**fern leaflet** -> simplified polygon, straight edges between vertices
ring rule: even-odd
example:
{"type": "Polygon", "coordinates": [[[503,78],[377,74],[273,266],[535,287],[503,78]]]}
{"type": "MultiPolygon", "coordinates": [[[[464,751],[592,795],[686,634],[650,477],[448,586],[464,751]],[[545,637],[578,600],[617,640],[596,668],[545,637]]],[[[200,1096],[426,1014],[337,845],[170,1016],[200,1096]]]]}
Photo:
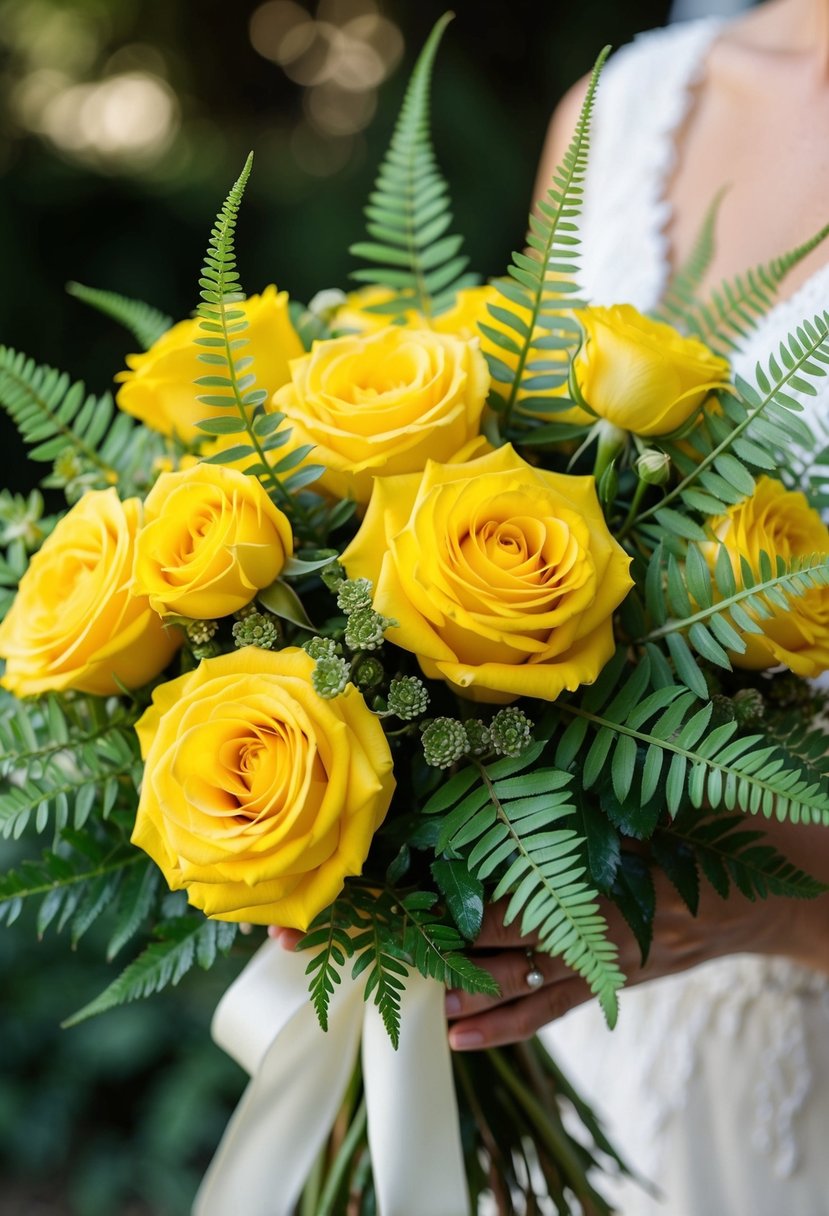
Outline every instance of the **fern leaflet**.
{"type": "Polygon", "coordinates": [[[148,996],[178,982],[196,963],[204,970],[211,968],[218,954],[228,954],[239,927],[234,923],[216,921],[193,915],[188,915],[159,923],[154,929],[158,940],[152,943],[97,997],[61,1024],[65,1027],[70,1027],[119,1005],[148,996]]]}
{"type": "Polygon", "coordinates": [[[133,334],[143,350],[149,349],[173,324],[171,318],[144,302],[128,298],[112,291],[91,288],[75,282],[69,282],[66,289],[70,295],[114,320],[133,334]]]}
{"type": "MultiPolygon", "coordinates": [[[[583,976],[600,1002],[611,1026],[617,1017],[616,992],[625,980],[617,964],[617,949],[607,938],[607,926],[597,907],[597,894],[583,877],[585,870],[581,852],[583,841],[572,827],[551,829],[553,824],[576,815],[566,787],[571,779],[568,774],[551,768],[524,772],[543,750],[542,742],[519,757],[476,767],[464,771],[461,790],[443,822],[439,847],[444,844],[465,858],[470,871],[481,880],[498,878],[492,900],[510,895],[504,922],[509,924],[520,915],[522,934],[538,933],[538,949],[560,957],[583,976]]],[[[446,809],[446,790],[441,790],[424,808],[427,814],[446,809]]]]}
{"type": "Polygon", "coordinates": [[[740,345],[774,305],[779,287],[789,272],[829,235],[829,225],[825,225],[812,237],[788,253],[722,283],[704,304],[691,303],[682,316],[684,327],[720,353],[726,354],[740,345]]]}
{"type": "MultiPolygon", "coordinates": [[[[755,481],[749,468],[774,469],[780,465],[780,453],[793,445],[813,447],[813,434],[797,415],[803,408],[791,394],[792,390],[814,396],[816,390],[812,380],[825,377],[829,360],[829,312],[804,322],[779,345],[779,357],[771,354],[766,370],[758,363],[756,370],[757,388],[737,376],[735,384],[739,396],[722,396],[720,417],[716,407],[705,410],[704,422],[712,441],[711,446],[699,440],[699,460],[691,457],[674,443],[664,446],[683,476],[679,483],[652,506],[641,512],[635,522],[638,528],[652,518],[659,527],[653,531],[658,540],[660,528],[683,539],[705,540],[704,530],[670,504],[681,502],[690,512],[712,515],[725,513],[730,505],[753,492],[755,481]]],[[[698,436],[692,432],[687,441],[693,446],[698,436]]]]}
{"type": "Polygon", "coordinates": [[[719,210],[727,188],[723,187],[715,196],[704,217],[702,225],[687,259],[671,280],[663,298],[654,314],[656,319],[681,328],[685,327],[688,310],[694,305],[699,287],[712,260],[715,249],[714,233],[719,210]]]}
{"type": "Polygon", "coordinates": [[[530,253],[513,253],[508,279],[495,282],[501,298],[497,306],[488,305],[491,316],[513,331],[509,334],[486,325],[483,332],[510,356],[509,361],[487,355],[493,380],[504,385],[504,395],[496,390],[490,399],[508,426],[520,392],[524,409],[531,410],[534,403],[546,410],[550,400],[532,395],[559,388],[567,377],[561,354],[576,344],[579,327],[562,313],[562,300],[572,307],[569,297],[578,290],[570,277],[576,269],[578,242],[576,220],[581,208],[588,153],[590,124],[596,88],[609,48],[604,49],[595,65],[572,140],[544,198],[537,203],[537,214],[531,213],[526,241],[530,253]],[[530,358],[540,353],[541,359],[530,358]]]}
{"type": "MultiPolygon", "coordinates": [[[[660,545],[653,555],[650,562],[655,569],[646,579],[646,605],[654,626],[640,641],[645,643],[665,640],[674,655],[689,644],[703,659],[727,669],[731,668],[729,652],[741,654],[746,650],[745,634],[763,634],[760,622],[790,610],[792,599],[805,595],[815,588],[829,586],[829,554],[799,555],[786,559],[779,555],[773,558],[762,550],[758,555],[758,570],[754,570],[747,560],[742,561],[739,576],[735,574],[727,549],[720,544],[712,570],[698,545],[689,544],[683,566],[672,553],[665,555],[660,545]]],[[[702,674],[693,684],[695,690],[705,684],[702,674]]]]}
{"type": "Polygon", "coordinates": [[[412,309],[427,320],[447,307],[458,290],[475,281],[463,274],[469,260],[460,253],[463,237],[447,234],[452,222],[447,185],[437,168],[429,130],[429,104],[433,64],[442,35],[453,14],[447,13],[436,23],[415,65],[393,135],[365,211],[369,241],[357,242],[349,252],[370,264],[368,268],[351,272],[354,280],[388,287],[393,293],[392,299],[371,309],[388,314],[390,321],[412,309]]]}
{"type": "Polygon", "coordinates": [[[254,358],[237,354],[246,344],[247,321],[243,310],[237,306],[245,300],[236,266],[234,241],[237,219],[253,162],[252,152],[222,206],[212,229],[199,284],[201,301],[198,307],[201,335],[195,340],[204,350],[199,354],[200,361],[213,367],[213,372],[196,380],[198,386],[212,390],[198,397],[199,401],[213,408],[235,410],[237,417],[213,417],[197,424],[204,433],[212,435],[239,435],[243,441],[207,457],[208,463],[226,463],[247,460],[245,472],[262,480],[289,515],[296,516],[301,511],[290,491],[303,485],[319,474],[306,468],[283,478],[278,474],[287,473],[303,460],[312,449],[309,445],[301,446],[275,462],[269,461],[267,454],[282,446],[288,438],[289,429],[282,429],[283,415],[263,412],[266,390],[255,387],[256,379],[251,369],[254,358]]]}
{"type": "Polygon", "coordinates": [[[610,771],[614,794],[621,804],[632,797],[641,805],[665,806],[674,817],[688,801],[697,809],[705,805],[790,820],[829,824],[829,782],[817,774],[804,775],[800,764],[778,746],[769,745],[762,734],[738,735],[738,723],[731,721],[709,730],[713,709],[711,702],[700,708],[695,694],[682,684],[663,684],[648,694],[651,672],[647,654],[631,672],[622,649],[577,705],[562,698],[558,705],[564,721],[571,719],[559,742],[555,760],[559,768],[568,769],[577,759],[582,786],[587,790],[610,771]]]}
{"type": "Polygon", "coordinates": [[[829,888],[795,866],[768,844],[762,843],[764,834],[760,831],[745,828],[745,819],[739,815],[721,816],[702,820],[687,814],[678,817],[671,827],[658,830],[653,841],[655,857],[659,861],[664,845],[663,837],[673,837],[691,849],[706,878],[723,899],[729,896],[732,882],[745,897],[751,900],[776,895],[791,898],[815,898],[829,888]]]}

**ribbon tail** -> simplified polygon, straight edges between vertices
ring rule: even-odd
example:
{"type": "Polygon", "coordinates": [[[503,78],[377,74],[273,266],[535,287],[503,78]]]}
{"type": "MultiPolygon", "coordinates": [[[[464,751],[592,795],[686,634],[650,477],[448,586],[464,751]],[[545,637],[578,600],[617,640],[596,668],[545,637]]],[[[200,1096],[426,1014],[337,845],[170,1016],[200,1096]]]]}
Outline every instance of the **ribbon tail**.
{"type": "Polygon", "coordinates": [[[363,1073],[368,1113],[368,1133],[379,1214],[387,1216],[469,1216],[470,1208],[444,1009],[444,987],[412,970],[401,998],[401,1028],[399,1048],[395,1051],[375,1006],[367,1006],[363,1026],[363,1073]]]}
{"type": "Polygon", "coordinates": [[[363,1017],[363,987],[345,979],[332,996],[328,1032],[322,1032],[308,996],[305,957],[284,951],[275,941],[264,944],[221,1000],[211,1027],[215,1041],[253,1075],[199,1190],[192,1212],[196,1216],[289,1216],[334,1121],[355,1066],[363,1017]]]}

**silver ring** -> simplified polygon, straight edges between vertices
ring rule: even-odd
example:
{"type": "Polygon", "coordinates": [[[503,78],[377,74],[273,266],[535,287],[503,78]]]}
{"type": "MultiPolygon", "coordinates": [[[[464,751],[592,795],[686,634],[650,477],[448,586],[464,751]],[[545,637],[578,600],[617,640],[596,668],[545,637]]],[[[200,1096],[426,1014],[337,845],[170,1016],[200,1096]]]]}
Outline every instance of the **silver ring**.
{"type": "Polygon", "coordinates": [[[545,981],[545,977],[535,963],[534,953],[530,948],[525,951],[531,969],[525,974],[525,982],[528,988],[534,991],[541,987],[545,981]]]}

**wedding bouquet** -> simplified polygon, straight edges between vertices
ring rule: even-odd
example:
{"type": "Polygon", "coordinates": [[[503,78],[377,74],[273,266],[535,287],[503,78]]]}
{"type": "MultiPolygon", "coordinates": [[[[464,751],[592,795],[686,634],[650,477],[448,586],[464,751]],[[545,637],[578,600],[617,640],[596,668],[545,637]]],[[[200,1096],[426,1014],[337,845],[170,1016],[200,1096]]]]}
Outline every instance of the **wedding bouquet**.
{"type": "MultiPolygon", "coordinates": [[[[829,824],[826,735],[807,725],[820,697],[805,681],[829,668],[829,534],[817,511],[828,502],[797,452],[816,446],[797,403],[829,366],[827,315],[809,318],[757,367],[754,385],[732,375],[728,353],[767,310],[784,275],[824,236],[698,299],[710,255],[715,209],[655,316],[591,305],[578,294],[578,226],[599,57],[571,145],[503,278],[484,286],[468,273],[429,135],[429,81],[444,18],[422,51],[366,212],[368,238],[355,245],[357,291],[323,292],[305,309],[272,287],[246,299],[235,263],[235,227],[252,160],[229,193],[210,236],[196,317],[178,322],[114,293],[72,285],[72,294],[126,325],[144,352],[129,357],[115,401],[0,347],[0,398],[68,509],[45,517],[42,495],[1,495],[2,826],[10,837],[47,837],[48,849],[0,878],[0,918],[11,924],[27,900],[38,900],[37,929],[67,931],[72,944],[105,916],[112,959],[140,934],[153,939],[69,1024],[158,990],[231,949],[240,922],[302,930],[296,956],[308,1006],[325,1030],[352,991],[376,1011],[394,1048],[407,1041],[407,994],[420,982],[475,992],[498,993],[473,945],[489,903],[583,977],[613,1024],[623,976],[599,900],[616,903],[647,955],[655,909],[650,868],[661,865],[694,912],[702,879],[722,894],[813,896],[824,889],[765,843],[747,815],[829,824]]],[[[558,1210],[608,1211],[586,1174],[614,1154],[595,1119],[538,1043],[456,1061],[466,1181],[474,1203],[487,1190],[508,1213],[517,1195],[549,1194],[558,1210]],[[581,1115],[581,1132],[564,1129],[557,1097],[581,1115]]],[[[304,1213],[374,1212],[385,1196],[371,1176],[360,1075],[351,1080],[361,1017],[351,1010],[341,1089],[324,1079],[336,1125],[305,1189],[304,1213]]],[[[408,1077],[446,1047],[439,1018],[419,1044],[408,1077]]],[[[302,1084],[323,1035],[290,1058],[302,1084]]],[[[298,1193],[287,1183],[280,1211],[291,1212],[298,1193]]]]}

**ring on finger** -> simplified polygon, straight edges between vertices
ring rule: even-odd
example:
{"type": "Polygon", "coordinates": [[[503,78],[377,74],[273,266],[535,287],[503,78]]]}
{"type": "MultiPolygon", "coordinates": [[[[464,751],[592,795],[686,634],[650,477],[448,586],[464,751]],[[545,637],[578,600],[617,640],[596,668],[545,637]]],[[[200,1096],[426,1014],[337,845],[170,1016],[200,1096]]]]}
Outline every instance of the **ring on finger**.
{"type": "Polygon", "coordinates": [[[535,990],[541,987],[544,983],[545,977],[536,964],[534,953],[530,948],[525,951],[530,968],[525,975],[525,982],[528,988],[535,990]]]}

